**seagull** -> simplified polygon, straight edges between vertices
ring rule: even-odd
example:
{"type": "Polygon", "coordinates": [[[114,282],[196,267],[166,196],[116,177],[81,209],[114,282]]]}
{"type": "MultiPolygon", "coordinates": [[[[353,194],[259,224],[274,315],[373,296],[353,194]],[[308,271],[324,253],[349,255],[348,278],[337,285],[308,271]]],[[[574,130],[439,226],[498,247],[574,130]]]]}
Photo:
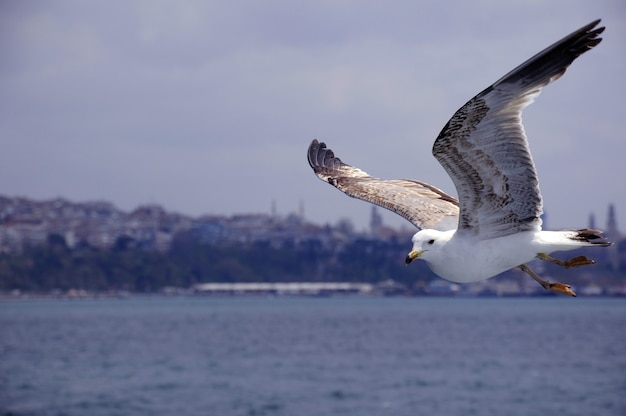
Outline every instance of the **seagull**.
{"type": "Polygon", "coordinates": [[[307,154],[308,161],[316,176],[348,195],[380,206],[400,215],[417,227],[418,231],[412,238],[413,247],[406,257],[407,265],[416,259],[423,259],[435,274],[449,281],[463,283],[482,281],[514,268],[519,268],[531,276],[545,289],[557,293],[576,296],[570,285],[543,280],[525,264],[536,258],[568,268],[596,263],[582,255],[563,261],[550,256],[552,252],[572,250],[588,246],[609,246],[601,231],[590,229],[555,231],[541,230],[543,206],[536,169],[530,152],[521,117],[522,110],[538,96],[542,88],[559,78],[576,58],[599,44],[604,27],[598,27],[599,19],[579,29],[538,53],[505,75],[471,99],[456,112],[443,128],[433,145],[432,153],[452,179],[458,195],[458,199],[427,183],[409,179],[389,180],[372,177],[362,170],[342,162],[326,144],[315,139],[310,144],[307,154]]]}

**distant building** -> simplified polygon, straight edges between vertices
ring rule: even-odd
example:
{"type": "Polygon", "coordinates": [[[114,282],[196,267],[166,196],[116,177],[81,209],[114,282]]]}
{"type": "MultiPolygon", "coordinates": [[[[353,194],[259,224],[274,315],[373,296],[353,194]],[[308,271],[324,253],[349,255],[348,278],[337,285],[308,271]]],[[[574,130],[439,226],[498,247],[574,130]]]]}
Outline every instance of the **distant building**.
{"type": "Polygon", "coordinates": [[[607,227],[605,233],[607,237],[612,239],[617,240],[621,239],[621,234],[618,228],[617,223],[615,209],[614,205],[610,204],[608,208],[607,227]]]}
{"type": "Polygon", "coordinates": [[[605,231],[605,235],[608,240],[614,243],[612,247],[608,247],[608,260],[612,270],[616,271],[620,269],[620,265],[621,261],[618,243],[622,238],[621,234],[618,228],[617,223],[615,209],[614,205],[610,204],[608,208],[607,226],[605,231]]]}
{"type": "Polygon", "coordinates": [[[596,223],[595,216],[592,212],[589,216],[588,228],[591,229],[596,229],[596,223]]]}
{"type": "Polygon", "coordinates": [[[370,225],[370,233],[374,236],[378,236],[382,230],[383,224],[382,216],[378,213],[378,208],[374,205],[373,205],[371,210],[370,225]]]}

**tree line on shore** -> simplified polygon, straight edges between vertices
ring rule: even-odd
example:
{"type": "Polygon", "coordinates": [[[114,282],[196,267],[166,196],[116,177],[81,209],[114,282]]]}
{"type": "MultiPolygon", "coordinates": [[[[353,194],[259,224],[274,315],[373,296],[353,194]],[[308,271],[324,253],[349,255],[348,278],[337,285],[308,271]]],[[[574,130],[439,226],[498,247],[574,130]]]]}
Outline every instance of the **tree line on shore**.
{"type": "Polygon", "coordinates": [[[123,290],[135,292],[154,292],[168,286],[188,288],[197,283],[210,282],[277,282],[300,281],[318,282],[331,281],[366,282],[374,283],[390,279],[410,286],[418,280],[429,280],[433,276],[423,263],[406,267],[403,255],[407,248],[407,242],[358,239],[345,243],[340,247],[328,247],[315,240],[299,243],[287,241],[277,246],[265,241],[238,245],[223,245],[202,243],[183,233],[175,237],[169,250],[163,252],[146,250],[133,244],[133,239],[120,237],[109,251],[84,244],[69,248],[62,236],[55,234],[49,235],[46,243],[27,247],[18,254],[0,254],[0,291],[16,290],[42,292],[57,290],[81,289],[95,291],[123,290]]]}
{"type": "MultiPolygon", "coordinates": [[[[407,241],[358,238],[336,245],[325,245],[317,240],[300,242],[284,241],[279,244],[267,242],[216,244],[202,243],[188,233],[179,233],[167,251],[146,250],[129,237],[119,237],[111,249],[96,248],[85,243],[69,248],[63,236],[56,234],[49,235],[46,243],[25,247],[19,254],[0,253],[0,291],[47,292],[57,290],[83,289],[89,291],[125,291],[151,293],[166,287],[188,288],[198,283],[213,282],[360,282],[375,283],[391,280],[412,288],[416,283],[429,281],[435,277],[424,262],[416,262],[407,267],[403,261],[408,245],[407,241]]],[[[601,257],[606,252],[597,250],[589,254],[600,262],[593,266],[592,274],[606,281],[623,278],[625,270],[611,270],[608,262],[601,257]]],[[[573,284],[586,274],[547,264],[548,275],[562,278],[573,284]]]]}

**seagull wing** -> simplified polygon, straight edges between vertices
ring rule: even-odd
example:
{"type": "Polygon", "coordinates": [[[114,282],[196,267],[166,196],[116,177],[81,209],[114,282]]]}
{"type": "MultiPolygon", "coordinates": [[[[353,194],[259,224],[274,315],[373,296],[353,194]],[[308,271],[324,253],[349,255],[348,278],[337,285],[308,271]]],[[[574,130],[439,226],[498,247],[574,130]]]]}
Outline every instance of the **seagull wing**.
{"type": "Polygon", "coordinates": [[[596,20],[567,36],[529,59],[473,98],[456,112],[440,133],[433,146],[433,154],[452,178],[458,193],[460,203],[459,232],[468,232],[481,239],[493,238],[528,230],[538,230],[541,226],[542,202],[536,170],[530,152],[521,117],[522,110],[536,98],[542,88],[560,77],[576,58],[595,46],[601,41],[599,34],[603,32],[604,27],[595,28],[601,20],[596,20]]]}
{"type": "Polygon", "coordinates": [[[322,180],[329,183],[349,196],[369,202],[385,208],[400,215],[419,228],[430,228],[444,231],[456,228],[458,221],[458,201],[437,188],[421,182],[412,180],[386,180],[372,177],[363,171],[359,169],[344,163],[334,155],[333,150],[327,148],[325,143],[313,140],[308,149],[307,155],[309,163],[317,176],[322,180]]]}

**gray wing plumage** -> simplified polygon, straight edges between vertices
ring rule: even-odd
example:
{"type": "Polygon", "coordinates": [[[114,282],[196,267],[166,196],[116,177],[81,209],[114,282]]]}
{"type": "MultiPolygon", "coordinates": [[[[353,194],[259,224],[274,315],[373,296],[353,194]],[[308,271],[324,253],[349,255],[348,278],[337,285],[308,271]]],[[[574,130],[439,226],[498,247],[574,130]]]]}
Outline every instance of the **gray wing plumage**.
{"type": "Polygon", "coordinates": [[[329,183],[349,196],[369,202],[385,208],[402,216],[420,229],[427,228],[436,229],[444,231],[456,228],[458,221],[458,202],[455,198],[432,186],[418,181],[410,180],[386,180],[372,177],[363,171],[342,162],[324,143],[313,139],[307,153],[309,163],[317,176],[324,181],[329,183]]]}
{"type": "Polygon", "coordinates": [[[530,152],[521,119],[522,110],[534,100],[542,88],[560,77],[576,58],[595,46],[602,40],[599,36],[605,27],[595,28],[601,20],[596,20],[567,36],[529,59],[473,98],[456,112],[440,133],[433,146],[433,154],[452,178],[458,193],[460,203],[459,232],[467,232],[484,239],[499,237],[527,230],[536,230],[541,228],[542,201],[535,167],[530,152]]]}
{"type": "Polygon", "coordinates": [[[459,196],[459,201],[433,186],[415,180],[385,180],[372,177],[363,171],[344,163],[323,143],[313,140],[308,150],[308,160],[316,175],[348,195],[386,208],[404,217],[417,227],[444,230],[458,229],[461,233],[471,233],[478,238],[487,239],[541,228],[542,201],[535,167],[530,152],[521,119],[522,110],[534,100],[542,88],[560,77],[576,58],[600,43],[604,27],[595,28],[601,20],[596,20],[567,36],[529,59],[473,98],[457,111],[442,130],[433,146],[433,154],[452,178],[459,196]]]}

